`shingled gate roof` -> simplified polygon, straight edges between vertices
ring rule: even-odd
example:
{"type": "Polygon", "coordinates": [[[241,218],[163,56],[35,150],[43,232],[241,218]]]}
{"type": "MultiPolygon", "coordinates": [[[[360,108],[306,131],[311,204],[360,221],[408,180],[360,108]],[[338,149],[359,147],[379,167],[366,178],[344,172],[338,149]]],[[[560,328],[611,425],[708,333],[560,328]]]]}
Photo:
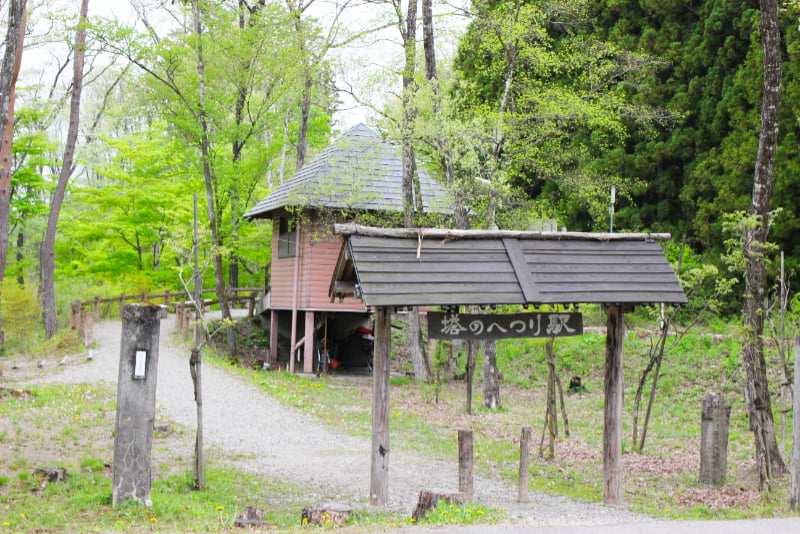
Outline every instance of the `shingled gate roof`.
{"type": "Polygon", "coordinates": [[[368,307],[403,306],[527,304],[574,304],[581,303],[626,304],[663,303],[684,304],[688,301],[658,241],[669,239],[669,234],[598,234],[567,232],[487,232],[450,230],[380,229],[349,225],[336,225],[336,232],[347,236],[334,273],[330,293],[332,299],[358,295],[368,307]]]}
{"type": "MultiPolygon", "coordinates": [[[[403,211],[402,190],[402,159],[400,149],[361,123],[348,131],[341,138],[334,142],[245,214],[246,218],[268,218],[274,210],[290,206],[320,207],[342,209],[396,211],[403,211]]],[[[424,210],[429,213],[445,213],[451,211],[449,198],[444,188],[418,165],[418,171],[424,210]]]]}

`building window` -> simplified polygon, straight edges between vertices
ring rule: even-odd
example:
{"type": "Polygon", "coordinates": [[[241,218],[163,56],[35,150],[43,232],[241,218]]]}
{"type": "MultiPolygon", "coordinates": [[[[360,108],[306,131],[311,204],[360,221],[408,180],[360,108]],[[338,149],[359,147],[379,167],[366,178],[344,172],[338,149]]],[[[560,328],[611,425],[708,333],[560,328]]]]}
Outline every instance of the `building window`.
{"type": "Polygon", "coordinates": [[[296,246],[297,234],[294,221],[292,221],[288,216],[281,216],[279,222],[278,258],[292,257],[296,256],[296,246]]]}

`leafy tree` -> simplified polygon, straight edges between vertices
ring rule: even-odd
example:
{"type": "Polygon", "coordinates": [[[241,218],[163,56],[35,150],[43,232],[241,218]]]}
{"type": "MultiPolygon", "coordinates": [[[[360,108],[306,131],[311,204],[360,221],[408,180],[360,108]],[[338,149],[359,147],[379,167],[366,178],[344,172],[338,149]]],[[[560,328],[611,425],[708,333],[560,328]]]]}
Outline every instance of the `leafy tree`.
{"type": "Polygon", "coordinates": [[[148,131],[119,138],[106,138],[106,143],[116,154],[111,163],[96,170],[101,178],[96,185],[78,185],[73,188],[71,206],[67,211],[58,255],[72,265],[71,275],[123,280],[133,271],[146,272],[155,286],[164,285],[174,288],[177,283],[176,249],[192,224],[192,195],[199,185],[197,176],[185,170],[196,167],[196,162],[188,158],[185,144],[168,132],[165,123],[156,123],[148,131]]]}
{"type": "MultiPolygon", "coordinates": [[[[638,84],[660,66],[659,61],[647,55],[633,53],[591,35],[591,20],[583,2],[525,2],[513,0],[502,2],[483,2],[476,4],[476,17],[460,46],[456,64],[458,75],[453,90],[460,103],[460,116],[472,120],[488,117],[484,124],[492,129],[482,134],[490,149],[474,159],[485,173],[503,178],[494,181],[521,186],[533,198],[544,196],[550,199],[569,227],[577,229],[589,226],[605,227],[608,191],[613,184],[624,196],[633,193],[640,184],[636,179],[615,174],[596,162],[599,157],[624,147],[634,124],[646,129],[672,118],[664,110],[640,104],[636,99],[638,84]]],[[[490,201],[490,218],[495,211],[490,201]]]]}

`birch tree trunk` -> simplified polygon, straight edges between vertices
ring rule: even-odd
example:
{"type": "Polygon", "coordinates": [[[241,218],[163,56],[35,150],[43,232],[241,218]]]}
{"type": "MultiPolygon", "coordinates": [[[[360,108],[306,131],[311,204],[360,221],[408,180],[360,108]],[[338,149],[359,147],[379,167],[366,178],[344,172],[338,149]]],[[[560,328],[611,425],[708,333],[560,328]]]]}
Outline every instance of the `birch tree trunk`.
{"type": "MultiPolygon", "coordinates": [[[[215,189],[216,178],[211,162],[211,143],[209,135],[209,127],[205,104],[205,63],[202,39],[203,39],[203,31],[198,0],[192,0],[193,25],[197,38],[197,52],[198,94],[197,115],[201,129],[201,147],[203,174],[206,192],[206,203],[210,229],[213,242],[216,247],[221,247],[223,243],[219,232],[216,206],[215,189]]],[[[227,294],[225,288],[225,277],[221,254],[214,252],[213,265],[216,293],[218,298],[223,319],[230,319],[231,315],[227,294]]],[[[229,327],[227,331],[228,350],[233,351],[233,329],[229,327]]]]}
{"type": "Polygon", "coordinates": [[[58,220],[69,180],[73,171],[73,162],[79,126],[81,95],[83,83],[83,74],[86,44],[86,34],[85,27],[88,11],[88,0],[81,0],[80,16],[75,38],[73,66],[73,83],[70,107],[70,116],[67,137],[61,169],[58,182],[52,198],[47,225],[41,251],[41,262],[42,282],[41,293],[45,336],[48,340],[57,332],[57,326],[55,292],[55,242],[58,220]]]}
{"type": "Polygon", "coordinates": [[[773,419],[763,342],[766,278],[764,247],[767,241],[769,226],[768,222],[776,151],[778,140],[778,121],[781,102],[781,69],[780,38],[776,0],[760,0],[761,18],[760,26],[764,69],[761,120],[761,129],[756,162],[750,213],[760,218],[760,223],[748,231],[744,252],[746,259],[744,318],[745,334],[745,344],[742,355],[746,378],[744,393],[751,429],[754,434],[756,458],[760,486],[769,485],[772,479],[787,471],[778,446],[773,419]]]}
{"type": "MultiPolygon", "coordinates": [[[[20,68],[26,24],[26,0],[10,0],[9,6],[7,36],[4,43],[5,49],[0,76],[0,143],[0,296],[2,292],[2,285],[5,275],[7,260],[10,226],[9,228],[13,136],[14,122],[15,88],[20,68]]],[[[5,335],[2,326],[2,316],[0,316],[0,345],[5,343],[5,335]]]]}

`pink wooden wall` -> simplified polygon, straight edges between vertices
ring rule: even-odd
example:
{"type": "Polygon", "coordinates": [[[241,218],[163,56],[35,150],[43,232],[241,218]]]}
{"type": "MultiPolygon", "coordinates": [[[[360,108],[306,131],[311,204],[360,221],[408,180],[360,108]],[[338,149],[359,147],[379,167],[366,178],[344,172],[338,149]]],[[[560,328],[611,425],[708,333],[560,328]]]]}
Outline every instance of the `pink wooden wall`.
{"type": "Polygon", "coordinates": [[[331,303],[328,293],[333,273],[342,243],[342,237],[334,235],[330,232],[320,231],[311,232],[306,228],[300,228],[297,246],[299,257],[278,258],[279,218],[274,218],[273,223],[271,278],[271,308],[276,309],[284,309],[291,310],[294,286],[294,270],[295,260],[299,258],[300,264],[298,291],[298,309],[303,310],[332,311],[365,311],[366,309],[360,299],[347,298],[341,303],[337,300],[331,303]]]}

